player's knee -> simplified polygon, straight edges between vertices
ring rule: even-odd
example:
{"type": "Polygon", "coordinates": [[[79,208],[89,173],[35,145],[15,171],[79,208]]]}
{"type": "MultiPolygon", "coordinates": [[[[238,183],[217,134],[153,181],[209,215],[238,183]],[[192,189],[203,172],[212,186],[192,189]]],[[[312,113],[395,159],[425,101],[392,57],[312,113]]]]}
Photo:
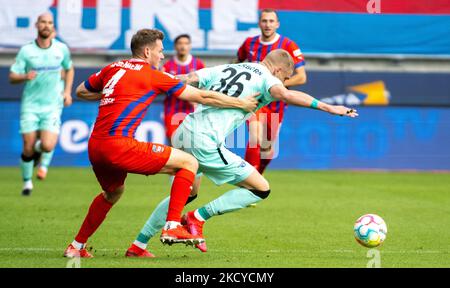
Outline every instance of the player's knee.
{"type": "Polygon", "coordinates": [[[54,148],[55,144],[54,143],[42,141],[40,146],[41,146],[42,153],[43,152],[47,152],[45,153],[51,152],[54,148]]]}
{"type": "Polygon", "coordinates": [[[197,160],[191,155],[190,154],[186,154],[183,161],[182,168],[186,169],[194,173],[194,174],[197,173],[198,167],[199,169],[199,164],[197,160]]]}
{"type": "Polygon", "coordinates": [[[255,195],[262,199],[266,199],[269,195],[271,191],[269,190],[271,189],[266,190],[262,190],[250,189],[251,192],[255,195]]]}
{"type": "Polygon", "coordinates": [[[22,155],[24,155],[26,157],[32,157],[34,153],[34,150],[32,146],[29,147],[25,146],[24,145],[22,155]]]}
{"type": "Polygon", "coordinates": [[[106,200],[113,205],[118,202],[122,195],[124,191],[124,186],[120,186],[120,187],[109,190],[111,191],[107,191],[105,190],[103,194],[106,200]]]}
{"type": "Polygon", "coordinates": [[[257,188],[259,190],[263,191],[267,191],[269,190],[270,192],[270,186],[268,181],[263,177],[262,182],[261,180],[260,185],[257,185],[259,186],[254,188],[257,188]]]}
{"type": "Polygon", "coordinates": [[[23,146],[23,154],[27,156],[32,156],[34,153],[34,143],[33,143],[30,141],[24,141],[23,146]]]}

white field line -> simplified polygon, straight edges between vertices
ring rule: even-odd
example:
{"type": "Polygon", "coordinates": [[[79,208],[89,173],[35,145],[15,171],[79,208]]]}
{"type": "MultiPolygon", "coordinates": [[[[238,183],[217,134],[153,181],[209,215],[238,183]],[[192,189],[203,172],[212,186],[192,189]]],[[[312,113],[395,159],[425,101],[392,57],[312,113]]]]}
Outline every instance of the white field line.
{"type": "MultiPolygon", "coordinates": [[[[268,253],[287,253],[308,254],[312,253],[314,254],[318,253],[323,254],[344,254],[361,253],[361,250],[322,250],[318,251],[302,250],[296,250],[268,250],[263,252],[268,253]]],[[[64,249],[56,248],[32,247],[16,247],[12,248],[4,247],[0,247],[0,252],[4,251],[7,252],[17,251],[30,252],[59,252],[63,253],[64,249]]],[[[450,254],[450,251],[426,250],[378,250],[383,254],[450,254]]],[[[215,252],[222,253],[245,253],[249,254],[254,253],[261,253],[261,251],[250,250],[242,249],[241,250],[237,249],[230,250],[214,249],[209,248],[209,251],[213,253],[215,252]]],[[[101,249],[94,248],[95,251],[100,252],[123,252],[127,249],[121,248],[99,248],[101,249]]],[[[148,249],[151,250],[151,247],[148,249]]]]}

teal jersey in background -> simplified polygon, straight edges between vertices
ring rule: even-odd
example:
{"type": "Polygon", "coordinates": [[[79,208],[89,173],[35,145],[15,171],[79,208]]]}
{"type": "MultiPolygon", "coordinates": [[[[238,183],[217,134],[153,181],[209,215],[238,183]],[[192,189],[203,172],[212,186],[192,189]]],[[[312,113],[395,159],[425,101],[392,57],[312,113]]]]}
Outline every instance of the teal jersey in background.
{"type": "MultiPolygon", "coordinates": [[[[203,89],[218,91],[233,97],[237,97],[241,98],[258,93],[262,93],[257,98],[259,102],[257,110],[274,101],[268,90],[273,86],[278,84],[282,85],[281,81],[272,75],[270,71],[263,65],[258,63],[241,63],[239,64],[231,64],[202,69],[196,72],[199,78],[199,87],[203,89]]],[[[219,108],[203,105],[198,105],[195,111],[187,116],[180,126],[184,129],[196,134],[197,137],[206,137],[215,142],[218,146],[224,143],[226,137],[246,121],[252,115],[241,109],[227,108],[219,108]]]]}
{"type": "Polygon", "coordinates": [[[64,83],[61,79],[61,69],[67,70],[72,67],[72,61],[70,56],[70,52],[67,46],[63,43],[53,39],[51,46],[45,49],[41,48],[33,41],[21,47],[16,57],[15,63],[11,67],[10,71],[19,74],[25,74],[33,70],[37,72],[36,78],[26,82],[22,97],[22,112],[29,112],[44,111],[56,108],[63,108],[63,99],[62,95],[64,83]]]}

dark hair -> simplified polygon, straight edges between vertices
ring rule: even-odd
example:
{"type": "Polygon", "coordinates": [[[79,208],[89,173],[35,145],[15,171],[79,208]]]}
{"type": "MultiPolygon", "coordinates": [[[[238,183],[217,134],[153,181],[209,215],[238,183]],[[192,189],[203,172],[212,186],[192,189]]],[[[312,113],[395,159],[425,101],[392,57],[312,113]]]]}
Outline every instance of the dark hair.
{"type": "Polygon", "coordinates": [[[131,40],[131,50],[133,55],[138,55],[141,51],[143,47],[149,45],[151,46],[155,44],[158,39],[162,41],[164,40],[164,34],[160,30],[154,29],[141,29],[136,32],[133,36],[131,40]]]}
{"type": "Polygon", "coordinates": [[[190,41],[188,42],[191,42],[191,38],[190,35],[186,34],[180,34],[182,35],[178,35],[174,40],[174,44],[178,44],[176,43],[182,38],[186,38],[190,41]]]}
{"type": "Polygon", "coordinates": [[[266,9],[261,10],[259,19],[261,19],[262,14],[265,13],[274,13],[276,16],[278,22],[279,19],[278,14],[276,10],[270,8],[266,8],[266,9]]]}

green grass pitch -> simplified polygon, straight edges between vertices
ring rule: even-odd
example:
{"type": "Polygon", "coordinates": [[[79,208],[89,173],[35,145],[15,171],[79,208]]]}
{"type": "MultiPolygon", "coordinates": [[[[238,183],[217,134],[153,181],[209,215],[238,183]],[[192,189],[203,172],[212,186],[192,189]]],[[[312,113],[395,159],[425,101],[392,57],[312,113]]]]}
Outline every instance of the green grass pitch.
{"type": "MultiPolygon", "coordinates": [[[[450,267],[450,174],[316,171],[269,171],[266,175],[271,184],[272,193],[269,198],[252,208],[212,218],[206,225],[204,230],[209,250],[206,254],[185,245],[162,246],[157,237],[151,240],[149,250],[158,256],[154,259],[126,259],[124,254],[157,203],[169,193],[168,177],[164,175],[152,176],[129,175],[126,183],[127,187],[122,199],[111,211],[103,224],[89,242],[95,258],[81,260],[80,267],[359,267],[366,267],[369,260],[368,249],[357,244],[353,237],[353,224],[358,217],[367,213],[376,213],[384,218],[388,227],[387,239],[379,249],[381,267],[450,267]]],[[[48,179],[42,182],[34,180],[35,188],[31,197],[25,198],[20,195],[21,183],[19,168],[0,168],[0,228],[0,267],[66,267],[68,260],[62,257],[63,250],[72,240],[77,231],[94,196],[99,193],[99,187],[91,170],[87,168],[50,168],[48,179]]],[[[230,186],[217,187],[205,178],[198,198],[185,209],[192,209],[198,207],[228,190],[230,186]]]]}

